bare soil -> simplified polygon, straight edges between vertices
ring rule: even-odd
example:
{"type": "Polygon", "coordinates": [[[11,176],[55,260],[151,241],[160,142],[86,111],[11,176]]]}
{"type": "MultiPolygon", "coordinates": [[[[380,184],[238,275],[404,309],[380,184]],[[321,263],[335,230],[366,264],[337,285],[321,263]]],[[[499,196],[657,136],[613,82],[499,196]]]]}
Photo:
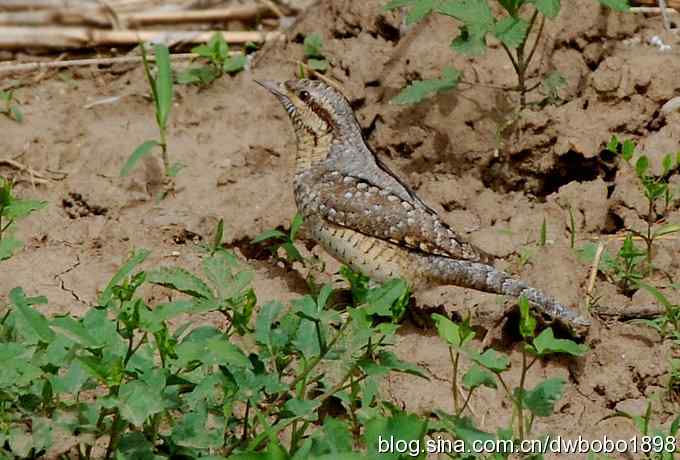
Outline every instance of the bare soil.
{"type": "MultiPolygon", "coordinates": [[[[452,53],[448,44],[457,33],[454,21],[436,16],[406,30],[400,12],[385,13],[381,1],[324,0],[310,7],[288,34],[288,41],[267,45],[256,58],[252,71],[221,79],[205,89],[177,86],[169,133],[170,156],[187,165],[178,176],[176,193],[159,202],[154,198],[161,186],[159,162],[150,157],[127,178],[118,177],[121,166],[137,145],[156,136],[153,112],[141,66],[71,70],[55,73],[15,92],[26,119],[22,125],[0,116],[0,157],[14,158],[49,177],[47,185],[34,185],[28,175],[0,165],[0,173],[21,179],[18,194],[48,200],[49,207],[25,220],[17,230],[27,244],[19,254],[0,265],[0,304],[12,287],[22,286],[29,295],[47,295],[50,314],[84,312],[134,247],[154,250],[146,265],[178,265],[195,270],[198,260],[195,244],[210,237],[219,218],[225,218],[225,242],[256,270],[255,290],[261,303],[274,299],[285,301],[305,293],[301,273],[252,254],[248,242],[266,228],[287,227],[295,211],[291,185],[295,139],[287,117],[274,99],[253,82],[253,78],[289,79],[295,75],[305,33],[321,32],[332,69],[328,74],[344,87],[372,148],[460,233],[499,259],[499,266],[573,305],[583,305],[590,268],[570,249],[569,207],[576,217],[576,246],[603,238],[612,253],[618,249],[623,228],[643,229],[646,202],[630,168],[603,152],[611,135],[637,140],[654,163],[680,147],[680,113],[661,114],[659,109],[668,99],[680,95],[680,35],[663,35],[660,17],[614,13],[593,0],[564,1],[559,20],[546,22],[546,38],[537,51],[532,77],[557,69],[568,79],[559,103],[533,107],[516,116],[517,94],[493,88],[514,86],[516,77],[501,47],[492,43],[486,55],[472,59],[452,53]],[[388,103],[410,80],[435,77],[446,64],[463,70],[466,84],[410,108],[388,103]],[[662,52],[647,40],[659,34],[673,49],[662,52]],[[547,225],[548,245],[536,246],[543,219],[547,225]],[[85,108],[89,103],[117,95],[118,101],[85,108]]],[[[580,360],[550,359],[531,369],[529,386],[546,377],[564,376],[570,382],[554,416],[537,420],[536,432],[549,432],[572,438],[628,438],[637,434],[632,424],[622,418],[602,419],[619,409],[642,414],[648,400],[653,401],[655,425],[667,426],[679,407],[665,393],[672,348],[651,329],[616,317],[655,303],[643,290],[628,297],[601,276],[594,287],[602,308],[586,341],[593,350],[580,360]]],[[[411,376],[390,376],[384,388],[388,395],[407,409],[422,414],[451,407],[449,352],[430,325],[407,320],[395,348],[399,355],[428,369],[433,374],[429,383],[411,376]]],[[[469,311],[480,328],[492,329],[504,309],[495,296],[452,287],[419,294],[415,309],[439,308],[462,315],[469,311]]],[[[680,240],[667,238],[659,243],[653,259],[658,270],[650,280],[678,304],[680,295],[668,287],[668,277],[680,281],[680,240]]],[[[484,429],[493,430],[510,417],[511,408],[501,406],[501,395],[489,390],[473,398],[472,405],[484,429]]],[[[494,340],[495,347],[510,354],[517,370],[520,357],[517,341],[507,332],[494,340]]],[[[315,248],[311,250],[327,260],[325,279],[332,280],[339,265],[315,248]]],[[[677,205],[664,216],[667,222],[680,223],[677,205]]],[[[160,289],[147,293],[157,299],[166,294],[160,289]]],[[[516,370],[509,378],[513,384],[519,379],[516,370]]],[[[535,92],[530,101],[543,99],[535,92]]]]}

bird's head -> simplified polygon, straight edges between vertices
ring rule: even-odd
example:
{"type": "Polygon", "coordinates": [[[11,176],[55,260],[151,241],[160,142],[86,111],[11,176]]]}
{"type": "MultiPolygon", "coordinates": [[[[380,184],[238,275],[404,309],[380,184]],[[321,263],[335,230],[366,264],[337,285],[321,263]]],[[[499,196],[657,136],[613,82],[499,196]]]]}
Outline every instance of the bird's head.
{"type": "Polygon", "coordinates": [[[293,124],[299,140],[308,138],[312,139],[315,145],[323,138],[330,134],[333,139],[342,139],[353,135],[360,134],[360,129],[350,105],[346,98],[337,90],[323,82],[316,80],[301,79],[282,82],[269,80],[255,81],[271,92],[281,102],[293,124]]]}

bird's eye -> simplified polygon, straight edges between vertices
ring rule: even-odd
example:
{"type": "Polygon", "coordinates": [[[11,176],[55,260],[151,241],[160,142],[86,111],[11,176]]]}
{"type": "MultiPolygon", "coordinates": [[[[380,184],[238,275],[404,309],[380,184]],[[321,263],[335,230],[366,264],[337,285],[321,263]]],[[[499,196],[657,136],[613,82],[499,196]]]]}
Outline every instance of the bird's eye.
{"type": "Polygon", "coordinates": [[[305,90],[303,90],[299,93],[299,97],[301,101],[305,102],[309,100],[310,98],[311,97],[309,92],[305,90]]]}

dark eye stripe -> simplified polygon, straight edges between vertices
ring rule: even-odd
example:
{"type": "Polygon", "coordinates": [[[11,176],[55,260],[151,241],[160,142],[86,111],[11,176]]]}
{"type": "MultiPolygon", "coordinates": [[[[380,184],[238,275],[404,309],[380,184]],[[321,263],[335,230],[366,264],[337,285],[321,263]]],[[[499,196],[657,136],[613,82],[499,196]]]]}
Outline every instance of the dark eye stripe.
{"type": "Polygon", "coordinates": [[[311,110],[325,122],[330,129],[335,129],[335,124],[331,115],[325,107],[323,107],[314,101],[310,99],[307,103],[311,110]]]}

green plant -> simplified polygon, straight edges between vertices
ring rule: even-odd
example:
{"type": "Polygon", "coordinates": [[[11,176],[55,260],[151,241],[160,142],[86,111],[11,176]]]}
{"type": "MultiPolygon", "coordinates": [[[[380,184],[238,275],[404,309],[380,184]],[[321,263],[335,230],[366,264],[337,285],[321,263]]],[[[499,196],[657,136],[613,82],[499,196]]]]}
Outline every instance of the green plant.
{"type": "Polygon", "coordinates": [[[280,261],[289,266],[296,262],[304,262],[305,260],[295,245],[295,241],[299,231],[303,223],[303,219],[300,214],[296,214],[292,219],[289,231],[287,234],[277,229],[266,230],[257,236],[252,240],[252,244],[266,243],[269,251],[276,260],[280,261]],[[283,250],[285,255],[282,259],[279,255],[279,249],[283,250]]]}
{"type": "Polygon", "coordinates": [[[43,208],[47,205],[46,201],[22,199],[17,198],[13,193],[13,183],[5,178],[0,177],[0,261],[7,259],[13,255],[16,251],[22,247],[23,243],[11,234],[13,227],[17,220],[20,220],[35,211],[43,208]]]}
{"type": "Polygon", "coordinates": [[[379,380],[388,372],[402,372],[425,377],[420,368],[400,360],[389,349],[399,326],[394,323],[393,304],[408,295],[404,283],[366,289],[366,304],[347,306],[342,314],[330,303],[334,289],[325,285],[315,297],[306,295],[285,305],[275,301],[255,308],[256,296],[250,284],[252,272],[242,266],[231,252],[219,249],[202,259],[203,279],[177,266],[140,271],[150,251],[137,250],[115,274],[92,307],[80,318],[69,314],[48,318],[40,311],[47,302],[46,297],[29,297],[18,287],[9,294],[10,308],[0,319],[0,357],[4,365],[0,381],[0,457],[21,458],[55,457],[65,453],[56,442],[58,436],[78,458],[131,459],[198,458],[217,459],[277,458],[286,459],[361,458],[356,449],[374,450],[379,435],[420,440],[428,423],[379,399],[379,380]],[[165,287],[170,300],[150,306],[138,293],[147,283],[165,287]],[[196,316],[218,311],[228,320],[224,331],[196,320],[196,316]]]}
{"type": "Polygon", "coordinates": [[[140,159],[152,152],[155,147],[160,147],[165,176],[168,183],[175,177],[183,165],[179,163],[170,164],[167,141],[167,125],[170,112],[172,106],[173,92],[172,72],[170,62],[170,55],[167,46],[160,44],[154,44],[156,69],[156,76],[152,74],[145,47],[142,43],[140,47],[145,73],[154,103],[156,123],[159,131],[159,139],[146,141],[137,147],[121,169],[120,176],[127,176],[140,159]]]}
{"type": "MultiPolygon", "coordinates": [[[[431,13],[435,13],[451,17],[460,22],[459,35],[451,44],[452,49],[464,55],[479,55],[485,53],[487,36],[492,34],[500,43],[512,64],[517,77],[517,86],[511,90],[518,91],[522,110],[527,104],[526,98],[528,93],[542,85],[547,99],[556,99],[556,89],[564,83],[564,78],[554,73],[547,75],[542,82],[529,84],[529,68],[543,34],[545,18],[554,19],[560,12],[560,0],[495,0],[503,12],[503,16],[494,16],[489,0],[390,0],[384,8],[390,10],[402,7],[409,7],[406,24],[412,24],[421,20],[431,13]],[[532,46],[528,46],[529,36],[538,27],[532,46]]],[[[419,102],[434,93],[455,88],[460,80],[458,71],[448,67],[442,74],[442,78],[433,80],[422,80],[413,82],[395,98],[394,102],[402,104],[411,104],[419,102]]],[[[600,0],[601,3],[611,8],[624,11],[628,9],[628,0],[600,0]]]]}
{"type": "Polygon", "coordinates": [[[316,33],[305,36],[303,44],[303,51],[306,63],[309,68],[315,71],[324,72],[328,69],[328,62],[323,53],[323,42],[321,36],[316,33]]]}
{"type": "Polygon", "coordinates": [[[680,451],[680,445],[677,439],[677,435],[680,429],[680,415],[676,416],[665,433],[661,428],[652,426],[652,404],[648,401],[646,409],[643,415],[632,414],[624,411],[618,411],[602,420],[620,417],[630,420],[635,426],[640,434],[636,442],[635,451],[643,453],[645,458],[649,460],[672,460],[676,458],[676,453],[680,451]]]}
{"type": "Polygon", "coordinates": [[[621,156],[626,162],[631,163],[634,157],[636,158],[633,168],[642,187],[648,204],[647,209],[646,221],[647,227],[645,232],[629,231],[643,240],[646,246],[646,275],[651,274],[653,268],[652,261],[655,241],[661,237],[680,232],[680,224],[668,224],[657,226],[657,215],[662,214],[657,205],[658,200],[662,200],[664,204],[664,214],[668,209],[669,205],[674,201],[675,195],[669,183],[669,179],[672,173],[680,167],[680,153],[665,155],[662,161],[662,174],[657,176],[651,173],[649,159],[646,155],[637,153],[635,144],[629,140],[621,141],[613,135],[607,146],[608,150],[621,156]]]}
{"type": "MultiPolygon", "coordinates": [[[[526,389],[526,375],[538,360],[554,354],[564,354],[576,357],[582,356],[588,351],[587,347],[568,340],[555,338],[552,329],[548,328],[536,335],[536,319],[531,315],[528,301],[523,297],[520,301],[520,331],[523,341],[521,345],[522,359],[522,367],[518,386],[512,390],[504,376],[510,367],[510,359],[492,349],[481,352],[472,347],[472,341],[475,335],[467,319],[458,325],[440,314],[433,315],[439,335],[449,346],[452,369],[452,392],[454,404],[453,413],[437,411],[438,423],[431,425],[432,429],[445,431],[467,443],[477,440],[505,440],[518,444],[532,434],[535,418],[548,416],[553,413],[555,402],[561,397],[565,381],[561,378],[548,378],[531,389],[526,389]],[[498,389],[499,384],[513,408],[513,415],[511,425],[501,429],[495,434],[478,430],[476,421],[471,417],[464,415],[474,392],[483,387],[498,389]],[[470,364],[468,370],[461,376],[461,360],[464,356],[470,364]],[[463,390],[467,392],[462,400],[463,390]]],[[[497,458],[508,458],[509,451],[497,453],[497,458]]]]}
{"type": "Polygon", "coordinates": [[[0,91],[0,104],[2,104],[2,107],[0,107],[0,112],[9,118],[14,120],[20,123],[23,121],[23,114],[18,105],[14,104],[14,98],[13,91],[10,90],[6,91],[0,91]]]}
{"type": "Polygon", "coordinates": [[[204,86],[209,84],[226,74],[236,74],[244,69],[247,61],[245,53],[241,53],[234,55],[230,53],[228,44],[221,33],[216,32],[211,37],[207,43],[192,48],[192,52],[207,60],[207,64],[203,66],[190,68],[176,76],[177,83],[182,84],[195,84],[204,86]]]}
{"type": "MultiPolygon", "coordinates": [[[[655,287],[639,281],[638,286],[651,294],[664,309],[664,314],[650,320],[645,319],[639,320],[655,329],[664,337],[669,336],[680,344],[680,305],[672,303],[660,290],[655,287]]],[[[677,287],[672,285],[671,288],[677,289],[677,287]]]]}
{"type": "MultiPolygon", "coordinates": [[[[598,270],[602,273],[612,282],[616,284],[625,292],[630,293],[638,288],[638,284],[644,277],[643,262],[647,252],[637,248],[634,242],[632,234],[628,234],[624,240],[617,254],[613,258],[605,248],[600,259],[598,270]]],[[[597,250],[597,244],[590,242],[578,249],[579,256],[585,261],[593,263],[597,250]]]]}

